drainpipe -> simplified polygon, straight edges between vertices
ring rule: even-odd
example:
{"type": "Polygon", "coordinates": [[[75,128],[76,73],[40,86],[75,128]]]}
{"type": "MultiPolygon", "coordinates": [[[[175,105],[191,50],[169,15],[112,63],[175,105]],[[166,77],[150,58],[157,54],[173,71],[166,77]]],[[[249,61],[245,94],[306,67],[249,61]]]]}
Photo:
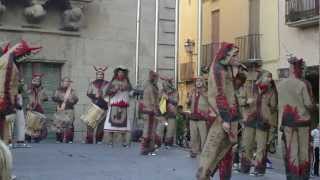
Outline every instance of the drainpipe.
{"type": "Polygon", "coordinates": [[[136,43],[135,66],[135,78],[136,86],[138,86],[139,82],[139,59],[140,61],[139,57],[140,53],[139,54],[140,44],[140,23],[141,7],[141,0],[137,0],[137,9],[136,26],[136,43]]]}
{"type": "Polygon", "coordinates": [[[201,49],[202,37],[202,0],[198,0],[198,25],[197,29],[198,33],[197,38],[197,56],[198,54],[197,63],[197,74],[199,77],[201,70],[201,57],[202,53],[201,49]]]}
{"type": "Polygon", "coordinates": [[[156,10],[155,23],[155,46],[154,57],[155,55],[154,60],[154,71],[157,72],[158,68],[158,40],[159,36],[158,38],[159,30],[159,0],[155,0],[156,2],[156,8],[155,6],[156,10]]]}
{"type": "MultiPolygon", "coordinates": [[[[140,52],[139,54],[140,46],[140,23],[141,17],[140,19],[141,13],[141,0],[137,0],[137,9],[136,26],[136,42],[135,67],[135,84],[137,89],[139,86],[139,63],[140,57],[139,59],[140,52]]],[[[138,118],[137,105],[137,101],[135,101],[134,108],[134,118],[131,125],[132,125],[133,129],[136,129],[137,125],[137,120],[138,122],[137,116],[138,118]]]]}
{"type": "Polygon", "coordinates": [[[179,38],[179,11],[180,9],[179,4],[180,6],[179,0],[176,0],[175,11],[175,85],[178,90],[178,85],[179,69],[179,38]]]}

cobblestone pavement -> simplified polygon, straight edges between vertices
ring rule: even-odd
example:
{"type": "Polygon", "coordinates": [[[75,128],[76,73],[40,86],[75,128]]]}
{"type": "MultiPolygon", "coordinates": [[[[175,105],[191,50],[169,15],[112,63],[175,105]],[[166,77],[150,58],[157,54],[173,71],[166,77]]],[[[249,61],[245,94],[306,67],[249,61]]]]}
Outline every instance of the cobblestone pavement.
{"type": "MultiPolygon", "coordinates": [[[[174,148],[168,150],[162,149],[159,151],[157,156],[143,156],[139,155],[139,148],[138,144],[133,144],[131,148],[115,147],[108,147],[104,145],[66,144],[33,144],[33,148],[23,149],[13,149],[14,159],[14,172],[18,180],[194,180],[195,172],[197,168],[197,160],[188,158],[188,152],[182,149],[174,148]]],[[[271,170],[263,177],[257,178],[234,173],[232,179],[237,180],[265,180],[269,179],[276,180],[285,179],[284,175],[276,170],[271,170]]],[[[216,176],[214,179],[219,180],[216,176]]]]}

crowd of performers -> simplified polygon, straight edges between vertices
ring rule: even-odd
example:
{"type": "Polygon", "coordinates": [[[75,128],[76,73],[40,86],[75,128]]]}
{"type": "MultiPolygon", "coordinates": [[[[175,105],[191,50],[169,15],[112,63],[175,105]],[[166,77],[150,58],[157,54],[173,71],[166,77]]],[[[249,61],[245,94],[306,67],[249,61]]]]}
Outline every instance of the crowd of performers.
{"type": "MultiPolygon", "coordinates": [[[[275,135],[278,131],[278,124],[281,124],[285,169],[288,180],[305,180],[309,178],[311,158],[310,133],[313,124],[311,114],[316,108],[310,85],[303,77],[305,64],[304,60],[291,56],[288,61],[290,65],[289,77],[281,81],[277,86],[269,71],[262,69],[262,62],[258,60],[250,60],[240,63],[237,57],[239,49],[232,43],[222,43],[217,55],[210,66],[207,74],[195,78],[194,88],[189,94],[188,106],[185,111],[178,104],[178,92],[172,79],[164,77],[153,71],[149,72],[148,79],[144,85],[142,98],[138,101],[138,108],[143,121],[143,130],[141,140],[141,155],[155,155],[156,151],[163,143],[167,148],[176,144],[185,146],[185,136],[187,128],[190,136],[190,158],[199,158],[199,168],[196,175],[197,180],[209,180],[218,171],[221,180],[230,180],[233,167],[241,173],[262,176],[266,173],[266,166],[268,158],[268,153],[275,150],[273,142],[275,135]],[[159,79],[162,83],[159,89],[159,79]]],[[[12,166],[11,156],[6,145],[14,141],[22,146],[26,146],[25,142],[39,142],[47,137],[48,129],[44,114],[44,102],[51,100],[57,104],[56,111],[53,116],[57,143],[73,143],[75,114],[74,109],[79,100],[76,91],[72,86],[72,80],[68,77],[63,78],[61,84],[50,99],[42,84],[42,78],[46,74],[33,74],[31,84],[26,92],[28,98],[25,114],[22,108],[23,104],[22,99],[23,87],[20,82],[17,64],[21,62],[28,56],[39,52],[40,47],[30,47],[27,42],[23,41],[10,48],[9,45],[0,50],[0,138],[0,179],[9,180],[8,172],[12,166]],[[15,137],[12,137],[12,121],[16,127],[15,137]]],[[[130,100],[136,93],[130,82],[128,69],[119,66],[115,69],[111,81],[106,81],[104,75],[107,67],[93,67],[96,72],[96,79],[89,84],[87,95],[91,102],[87,111],[81,118],[87,125],[87,130],[85,142],[89,144],[106,142],[110,147],[116,142],[116,138],[120,137],[121,144],[125,147],[129,146],[132,128],[132,123],[128,116],[129,112],[130,100]]]]}

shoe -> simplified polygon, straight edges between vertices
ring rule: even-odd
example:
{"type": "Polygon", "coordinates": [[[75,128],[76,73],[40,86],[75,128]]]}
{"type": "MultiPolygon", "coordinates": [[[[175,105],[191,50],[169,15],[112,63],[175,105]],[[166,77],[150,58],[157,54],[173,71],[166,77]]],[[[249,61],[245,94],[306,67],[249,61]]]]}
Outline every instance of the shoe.
{"type": "Polygon", "coordinates": [[[113,144],[107,144],[107,147],[112,148],[113,148],[113,144]]]}
{"type": "Polygon", "coordinates": [[[144,151],[140,153],[141,155],[145,156],[149,154],[147,151],[144,151]]]}
{"type": "Polygon", "coordinates": [[[197,156],[197,154],[195,153],[190,153],[190,158],[196,158],[197,156]]]}
{"type": "Polygon", "coordinates": [[[158,155],[154,152],[151,152],[147,155],[151,156],[155,156],[158,155]]]}
{"type": "Polygon", "coordinates": [[[15,180],[17,177],[18,176],[12,175],[11,178],[11,180],[15,180]]]}
{"type": "Polygon", "coordinates": [[[267,163],[266,166],[267,169],[273,169],[272,164],[273,163],[267,163]]]}
{"type": "Polygon", "coordinates": [[[260,173],[255,171],[255,172],[250,173],[250,176],[260,177],[265,175],[261,173],[260,173]]]}
{"type": "Polygon", "coordinates": [[[238,163],[234,163],[233,166],[232,170],[233,169],[235,171],[240,172],[240,164],[238,163]]]}
{"type": "Polygon", "coordinates": [[[70,141],[67,143],[72,144],[73,144],[73,141],[70,141]]]}
{"type": "Polygon", "coordinates": [[[103,143],[100,141],[96,143],[99,145],[101,145],[103,143]]]}

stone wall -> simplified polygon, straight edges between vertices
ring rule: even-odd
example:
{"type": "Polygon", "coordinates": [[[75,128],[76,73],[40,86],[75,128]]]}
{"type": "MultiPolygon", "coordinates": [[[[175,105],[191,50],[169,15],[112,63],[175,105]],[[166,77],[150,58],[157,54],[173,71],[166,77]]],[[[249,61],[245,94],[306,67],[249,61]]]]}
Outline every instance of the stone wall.
{"type": "MultiPolygon", "coordinates": [[[[122,65],[126,67],[130,70],[130,77],[132,84],[135,84],[135,57],[137,0],[94,0],[84,6],[83,11],[84,17],[82,26],[78,32],[59,31],[59,19],[61,16],[61,11],[56,7],[50,7],[46,16],[42,22],[36,27],[30,27],[26,22],[23,15],[23,6],[17,2],[9,4],[1,20],[0,32],[1,30],[0,42],[7,41],[17,42],[22,38],[34,44],[39,44],[43,46],[43,50],[32,60],[63,63],[62,76],[70,76],[74,81],[74,87],[77,89],[80,99],[76,109],[76,139],[83,138],[85,128],[79,119],[79,117],[87,107],[89,100],[86,96],[86,91],[89,81],[95,78],[95,72],[91,65],[107,65],[109,68],[106,75],[106,79],[111,79],[115,66],[122,65]]],[[[141,63],[139,67],[140,71],[141,83],[146,79],[148,69],[153,68],[154,50],[154,37],[155,1],[146,0],[142,0],[141,9],[141,44],[140,55],[141,63]]],[[[129,115],[132,120],[133,112],[129,115]]]]}

